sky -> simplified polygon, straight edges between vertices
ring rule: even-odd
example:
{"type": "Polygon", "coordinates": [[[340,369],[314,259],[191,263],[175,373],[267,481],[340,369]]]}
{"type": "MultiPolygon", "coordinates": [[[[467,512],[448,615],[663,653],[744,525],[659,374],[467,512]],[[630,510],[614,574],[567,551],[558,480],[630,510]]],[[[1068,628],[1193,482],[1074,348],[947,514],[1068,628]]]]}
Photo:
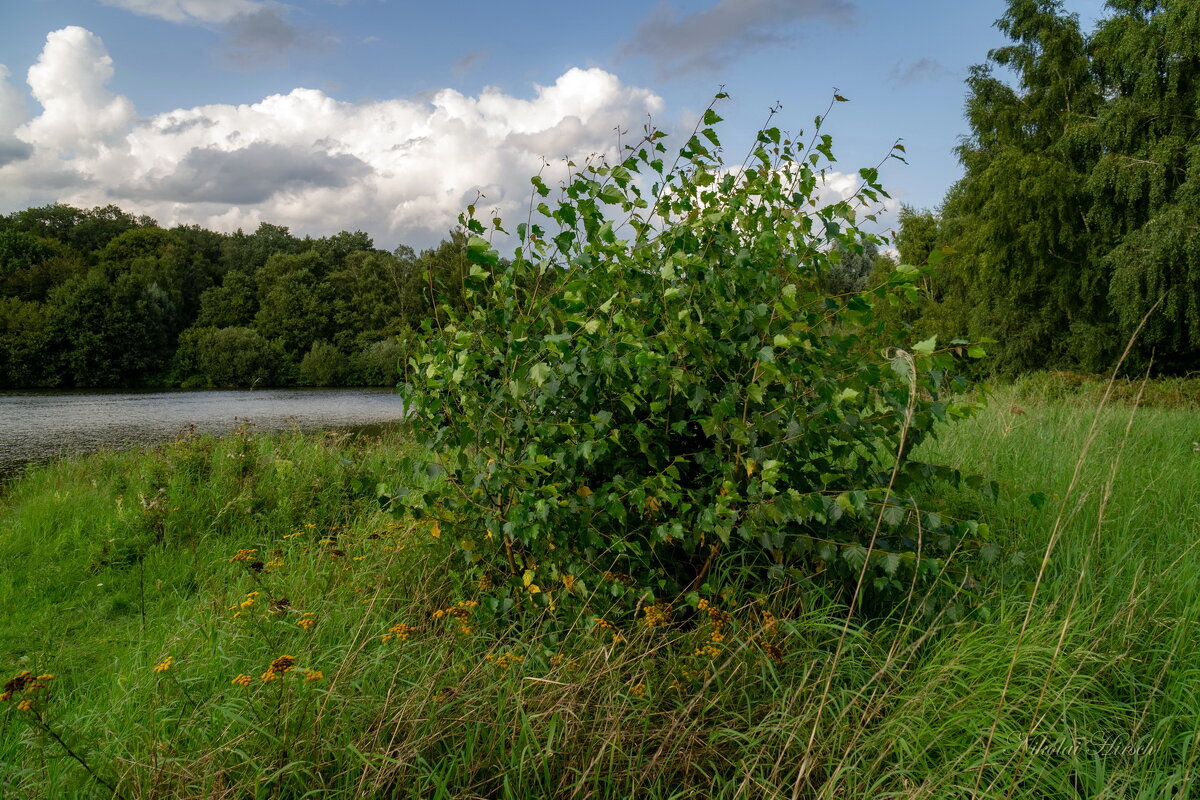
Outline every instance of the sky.
{"type": "MultiPolygon", "coordinates": [[[[902,140],[909,163],[887,160],[880,177],[894,200],[882,213],[878,233],[893,229],[899,203],[934,208],[961,173],[953,149],[967,129],[963,114],[966,71],[1006,41],[993,22],[1004,13],[1005,0],[610,0],[606,2],[341,0],[0,0],[0,214],[58,201],[81,207],[114,204],[167,225],[194,224],[225,231],[254,230],[263,221],[289,226],[297,235],[323,236],[342,230],[366,230],[381,248],[430,246],[444,237],[469,202],[511,218],[527,204],[532,174],[560,175],[564,159],[614,152],[651,121],[681,144],[715,93],[724,87],[719,133],[732,161],[739,161],[773,106],[782,106],[772,124],[794,133],[810,130],[836,90],[851,102],[837,104],[827,122],[838,160],[830,191],[848,191],[859,168],[878,164],[902,140]]],[[[1104,12],[1102,0],[1064,0],[1089,31],[1104,12]]]]}

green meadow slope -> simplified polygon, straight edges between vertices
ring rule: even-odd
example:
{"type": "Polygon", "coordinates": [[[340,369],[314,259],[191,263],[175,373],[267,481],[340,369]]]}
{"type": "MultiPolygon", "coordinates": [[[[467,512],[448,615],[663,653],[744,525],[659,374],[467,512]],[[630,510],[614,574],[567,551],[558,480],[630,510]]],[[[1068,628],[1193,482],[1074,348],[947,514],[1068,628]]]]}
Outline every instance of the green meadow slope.
{"type": "Polygon", "coordinates": [[[1154,798],[1195,796],[1200,718],[1200,422],[1194,406],[1140,408],[1118,401],[1097,414],[1093,395],[1050,396],[1027,387],[998,391],[985,413],[949,429],[921,455],[999,480],[1003,496],[989,507],[948,490],[929,506],[943,515],[986,519],[996,540],[959,584],[940,587],[938,604],[921,604],[921,589],[890,616],[851,620],[827,587],[789,584],[746,603],[642,608],[637,615],[560,619],[555,613],[488,612],[475,587],[456,577],[440,524],[393,516],[380,508],[378,483],[391,492],[430,481],[402,473],[403,430],[362,438],[346,434],[192,437],[143,452],[100,454],[37,468],[4,488],[0,503],[0,662],[9,697],[0,707],[0,797],[249,798],[354,797],[832,798],[839,797],[1154,798]]]}

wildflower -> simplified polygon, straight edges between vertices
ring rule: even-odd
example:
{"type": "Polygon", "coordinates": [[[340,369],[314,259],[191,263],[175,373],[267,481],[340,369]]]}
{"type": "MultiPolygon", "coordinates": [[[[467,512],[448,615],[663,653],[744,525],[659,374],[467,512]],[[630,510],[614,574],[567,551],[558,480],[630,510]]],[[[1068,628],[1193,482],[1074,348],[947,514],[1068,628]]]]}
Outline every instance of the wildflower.
{"type": "Polygon", "coordinates": [[[171,667],[173,663],[173,656],[167,656],[163,661],[156,665],[153,668],[156,673],[162,673],[168,671],[171,667]]]}
{"type": "Polygon", "coordinates": [[[277,615],[285,612],[291,606],[289,598],[285,597],[281,597],[277,598],[270,598],[269,603],[269,609],[270,613],[277,615]]]}
{"type": "Polygon", "coordinates": [[[12,692],[4,692],[0,694],[0,702],[6,702],[10,700],[12,695],[12,692]]]}
{"type": "Polygon", "coordinates": [[[252,676],[245,674],[240,674],[231,680],[231,684],[240,686],[244,688],[249,686],[252,681],[252,676]]]}
{"type": "Polygon", "coordinates": [[[22,691],[31,683],[35,680],[30,670],[23,670],[4,684],[3,689],[4,693],[11,695],[13,693],[22,691]]]}
{"type": "Polygon", "coordinates": [[[638,683],[630,686],[630,693],[634,696],[640,698],[644,697],[646,689],[645,683],[638,683]]]}
{"type": "Polygon", "coordinates": [[[306,631],[310,630],[315,626],[316,622],[315,616],[310,613],[306,613],[297,623],[299,627],[300,627],[306,631]]]}
{"type": "Polygon", "coordinates": [[[18,710],[23,711],[30,711],[32,708],[32,700],[26,699],[19,702],[17,706],[18,710]]]}
{"type": "Polygon", "coordinates": [[[407,641],[416,629],[416,627],[402,623],[394,626],[388,629],[388,634],[382,635],[382,641],[386,643],[394,638],[400,641],[407,641]]]}
{"type": "Polygon", "coordinates": [[[506,669],[510,666],[523,662],[524,658],[513,653],[509,652],[498,656],[490,653],[485,656],[485,660],[493,663],[502,669],[506,669]]]}
{"type": "Polygon", "coordinates": [[[601,617],[595,617],[594,621],[597,627],[610,632],[613,645],[624,641],[617,626],[601,617]]]}
{"type": "Polygon", "coordinates": [[[759,644],[766,655],[774,662],[781,665],[783,661],[783,650],[779,645],[768,642],[764,642],[759,644]]]}
{"type": "Polygon", "coordinates": [[[439,620],[445,618],[453,619],[457,621],[460,631],[464,634],[470,634],[474,631],[467,621],[471,613],[471,610],[478,606],[478,601],[468,600],[470,601],[460,601],[454,606],[443,609],[438,609],[433,612],[433,618],[439,620]]]}
{"type": "Polygon", "coordinates": [[[234,556],[229,559],[230,562],[246,562],[254,560],[255,555],[259,551],[256,549],[239,549],[234,556]]]}
{"type": "Polygon", "coordinates": [[[305,671],[305,682],[312,682],[321,680],[325,677],[322,671],[309,669],[305,671]]]}
{"type": "Polygon", "coordinates": [[[285,564],[285,562],[279,559],[273,559],[270,561],[265,563],[265,567],[271,569],[282,568],[285,564]]]}
{"type": "Polygon", "coordinates": [[[660,627],[669,623],[672,611],[670,605],[664,603],[648,605],[643,608],[643,622],[645,626],[649,628],[660,627]]]}
{"type": "Polygon", "coordinates": [[[262,674],[261,679],[265,682],[270,682],[292,670],[295,666],[296,659],[292,656],[288,655],[283,655],[273,660],[268,668],[268,670],[262,674]]]}

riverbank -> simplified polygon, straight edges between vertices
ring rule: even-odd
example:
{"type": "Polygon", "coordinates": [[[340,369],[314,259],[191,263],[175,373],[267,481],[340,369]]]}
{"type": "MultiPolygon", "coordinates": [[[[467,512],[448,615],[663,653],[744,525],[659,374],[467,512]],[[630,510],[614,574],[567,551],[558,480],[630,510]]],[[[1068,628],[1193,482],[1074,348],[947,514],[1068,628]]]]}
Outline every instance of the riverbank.
{"type": "Polygon", "coordinates": [[[29,463],[41,463],[66,455],[153,445],[170,440],[187,431],[224,435],[239,427],[250,426],[260,432],[346,428],[392,423],[403,417],[403,402],[394,389],[261,389],[140,392],[28,392],[0,394],[0,481],[29,463]]]}
{"type": "MultiPolygon", "coordinates": [[[[958,601],[927,616],[907,607],[893,619],[851,622],[814,587],[788,586],[745,606],[715,607],[687,626],[647,624],[648,615],[608,621],[498,618],[450,568],[449,526],[384,512],[378,498],[429,483],[420,455],[395,431],[376,436],[286,434],[187,437],[143,452],[106,453],[34,469],[0,497],[0,661],[5,681],[27,669],[48,688],[10,698],[0,709],[0,797],[112,796],[104,781],[125,797],[510,797],[1185,797],[1194,792],[1200,733],[1199,627],[1200,455],[1194,410],[1113,405],[1094,419],[1094,406],[1076,398],[1044,399],[1004,389],[981,416],[956,425],[925,454],[1001,481],[1001,499],[972,513],[989,522],[999,549],[971,566],[972,584],[956,587],[958,601]]],[[[966,516],[966,497],[946,491],[933,511],[966,516]]]]}

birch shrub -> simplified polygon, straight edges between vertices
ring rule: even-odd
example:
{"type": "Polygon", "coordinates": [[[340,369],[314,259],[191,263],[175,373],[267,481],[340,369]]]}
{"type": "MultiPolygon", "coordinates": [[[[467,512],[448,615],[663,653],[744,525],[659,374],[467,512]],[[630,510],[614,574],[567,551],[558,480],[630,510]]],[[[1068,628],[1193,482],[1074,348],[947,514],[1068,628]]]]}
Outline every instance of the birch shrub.
{"type": "Polygon", "coordinates": [[[827,579],[879,593],[907,591],[913,579],[940,575],[946,554],[987,534],[974,522],[949,522],[919,506],[920,487],[935,477],[988,489],[981,480],[912,460],[908,454],[941,423],[971,414],[963,380],[949,377],[957,355],[983,355],[964,341],[939,349],[934,339],[876,354],[863,345],[877,303],[913,302],[918,269],[902,266],[882,284],[851,295],[827,296],[823,279],[839,248],[858,253],[871,238],[857,224],[885,196],[874,169],[861,169],[861,189],[850,199],[821,203],[823,180],[833,160],[830,137],[818,131],[805,146],[772,126],[759,131],[744,164],[727,167],[716,128],[721,119],[710,106],[696,131],[671,160],[661,132],[652,128],[615,163],[596,158],[571,170],[557,193],[535,176],[529,218],[512,228],[498,218],[485,226],[468,208],[467,310],[456,314],[447,304],[444,328],[431,331],[410,365],[407,393],[413,422],[446,475],[440,491],[406,502],[441,518],[436,529],[484,588],[493,588],[492,609],[622,596],[647,602],[719,590],[714,575],[737,574],[742,587],[778,579],[827,579]],[[517,244],[504,260],[490,242],[501,233],[517,244]]]}

